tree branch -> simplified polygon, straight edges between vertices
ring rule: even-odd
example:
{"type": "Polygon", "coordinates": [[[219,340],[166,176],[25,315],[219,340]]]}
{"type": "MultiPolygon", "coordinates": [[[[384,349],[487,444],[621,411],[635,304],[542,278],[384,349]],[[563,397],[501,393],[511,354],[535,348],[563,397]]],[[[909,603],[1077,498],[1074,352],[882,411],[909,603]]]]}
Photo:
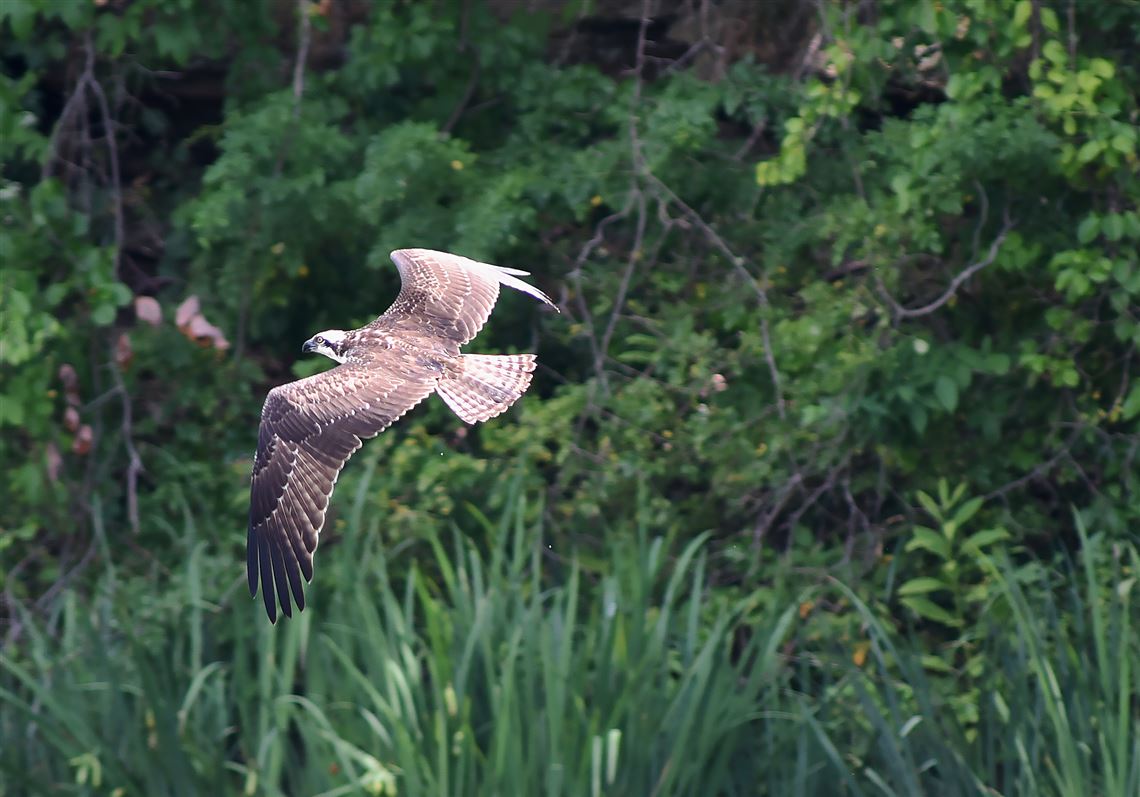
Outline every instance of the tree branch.
{"type": "MultiPolygon", "coordinates": [[[[122,198],[121,179],[115,132],[115,123],[104,91],[98,80],[94,78],[93,71],[87,79],[87,83],[95,97],[98,105],[108,151],[110,174],[110,188],[112,199],[115,243],[114,260],[114,273],[117,279],[121,279],[121,262],[125,236],[125,228],[122,198]]],[[[90,30],[87,35],[86,46],[88,53],[89,64],[94,65],[94,44],[90,30]]]]}
{"type": "Polygon", "coordinates": [[[133,427],[131,398],[127,390],[119,367],[112,356],[111,370],[115,385],[114,391],[119,395],[121,403],[121,428],[125,448],[128,455],[128,465],[126,479],[126,491],[128,519],[133,533],[137,536],[140,529],[137,489],[139,476],[143,470],[143,464],[133,440],[133,427]]]}
{"type": "Polygon", "coordinates": [[[82,72],[77,80],[72,93],[67,100],[56,123],[41,170],[41,181],[52,177],[54,164],[59,160],[58,153],[61,141],[73,118],[85,106],[86,92],[89,84],[94,78],[94,49],[88,46],[85,50],[85,64],[82,72]]]}
{"type": "Polygon", "coordinates": [[[736,273],[752,288],[762,309],[760,326],[765,358],[775,395],[778,415],[782,420],[786,418],[786,404],[782,394],[781,376],[775,360],[771,340],[768,316],[771,306],[765,289],[744,266],[744,258],[736,255],[720,235],[690,206],[651,172],[647,171],[645,177],[699,229],[722,255],[726,258],[736,273]]]}
{"type": "Polygon", "coordinates": [[[460,53],[471,53],[472,66],[468,81],[460,100],[440,129],[440,136],[449,134],[460,119],[467,108],[476,91],[481,73],[481,64],[478,50],[471,45],[469,38],[471,0],[464,0],[460,23],[460,38],[458,49],[460,53]]]}
{"type": "Polygon", "coordinates": [[[311,30],[310,5],[309,0],[297,0],[297,12],[299,16],[298,51],[294,66],[292,83],[294,103],[293,110],[293,119],[297,120],[300,114],[301,104],[304,92],[305,69],[311,42],[311,30]]]}
{"type": "Polygon", "coordinates": [[[955,276],[948,287],[939,297],[927,304],[917,308],[904,308],[888,293],[880,280],[878,285],[880,293],[889,306],[896,319],[921,317],[933,313],[955,296],[960,286],[977,273],[993,263],[1009,233],[1015,225],[1010,220],[1007,211],[1002,229],[991,244],[985,258],[968,266],[955,276]]]}
{"type": "Polygon", "coordinates": [[[643,192],[635,189],[634,201],[638,209],[634,240],[627,259],[627,264],[621,279],[610,316],[599,343],[597,355],[599,359],[595,362],[595,368],[600,374],[604,367],[603,357],[605,358],[621,312],[636,266],[643,256],[644,237],[647,224],[646,199],[643,192]]]}

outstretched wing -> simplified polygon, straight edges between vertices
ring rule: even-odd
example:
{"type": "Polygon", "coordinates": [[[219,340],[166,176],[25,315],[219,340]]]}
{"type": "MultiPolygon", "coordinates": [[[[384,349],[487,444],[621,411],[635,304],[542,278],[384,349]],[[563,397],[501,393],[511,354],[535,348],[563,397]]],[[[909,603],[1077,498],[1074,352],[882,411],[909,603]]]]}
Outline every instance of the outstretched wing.
{"type": "Polygon", "coordinates": [[[285,616],[292,616],[290,591],[299,611],[305,607],[302,579],[312,581],[313,557],[335,482],[346,461],[361,445],[361,440],[375,436],[436,390],[438,375],[398,350],[381,350],[367,364],[348,363],[323,373],[271,389],[263,407],[251,484],[247,572],[250,594],[255,597],[260,576],[264,604],[270,621],[275,623],[278,601],[285,616]]]}
{"type": "Polygon", "coordinates": [[[422,336],[440,338],[458,345],[468,342],[479,332],[489,316],[498,297],[500,285],[505,285],[528,294],[553,307],[553,303],[546,294],[518,278],[528,272],[483,263],[449,253],[424,249],[402,249],[393,251],[390,256],[400,272],[402,285],[396,300],[388,310],[369,325],[370,327],[402,331],[422,336]]]}

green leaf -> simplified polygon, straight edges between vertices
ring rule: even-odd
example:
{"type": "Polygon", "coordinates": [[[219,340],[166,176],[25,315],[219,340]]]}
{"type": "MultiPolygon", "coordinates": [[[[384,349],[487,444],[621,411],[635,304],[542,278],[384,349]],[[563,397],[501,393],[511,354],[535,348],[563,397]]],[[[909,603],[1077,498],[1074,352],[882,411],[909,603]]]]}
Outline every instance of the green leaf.
{"type": "Polygon", "coordinates": [[[965,525],[977,512],[984,503],[984,498],[980,497],[975,497],[964,503],[955,511],[952,522],[959,527],[965,525]]]}
{"type": "Polygon", "coordinates": [[[1132,386],[1128,395],[1123,402],[1121,408],[1121,417],[1125,420],[1130,420],[1134,417],[1140,414],[1140,380],[1134,380],[1132,386]]]}
{"type": "Polygon", "coordinates": [[[964,624],[961,619],[953,616],[949,612],[926,598],[918,597],[905,597],[900,602],[905,606],[913,611],[921,617],[954,628],[960,627],[964,624]]]}
{"type": "Polygon", "coordinates": [[[1098,235],[1100,228],[1100,218],[1095,214],[1090,214],[1083,219],[1079,225],[1077,231],[1078,241],[1082,244],[1086,244],[1092,241],[1098,235]]]}
{"type": "Polygon", "coordinates": [[[1113,63],[1103,58],[1092,58],[1088,65],[1089,70],[1098,76],[1106,80],[1112,79],[1115,73],[1115,68],[1113,63]]]}
{"type": "Polygon", "coordinates": [[[1133,239],[1140,240],[1140,213],[1134,212],[1130,212],[1122,215],[1128,237],[1133,239]]]}
{"type": "Polygon", "coordinates": [[[3,10],[0,14],[0,21],[6,21],[17,41],[24,41],[33,30],[36,14],[36,10],[33,4],[27,0],[7,0],[3,5],[3,10]]]}
{"type": "Polygon", "coordinates": [[[912,404],[908,409],[908,415],[912,426],[917,433],[921,435],[925,432],[928,420],[928,416],[925,408],[918,404],[912,404]]]}
{"type": "Polygon", "coordinates": [[[1007,374],[1011,366],[1011,359],[1008,354],[1000,353],[992,353],[986,359],[986,369],[991,373],[997,375],[1002,375],[1007,374]]]}
{"type": "Polygon", "coordinates": [[[97,326],[106,326],[110,324],[114,321],[116,313],[116,308],[113,304],[105,303],[101,303],[94,307],[91,313],[91,319],[97,326]]]}
{"type": "Polygon", "coordinates": [[[949,541],[940,534],[926,527],[914,527],[912,538],[905,546],[905,551],[924,550],[929,551],[944,560],[950,559],[952,554],[949,541]]]}
{"type": "Polygon", "coordinates": [[[994,543],[1010,539],[1011,535],[1004,528],[994,528],[980,531],[966,539],[963,543],[964,547],[980,550],[994,543]]]}
{"type": "Polygon", "coordinates": [[[1042,50],[1044,57],[1057,66],[1068,66],[1068,55],[1063,45],[1055,39],[1050,39],[1044,46],[1042,50]]]}
{"type": "Polygon", "coordinates": [[[950,377],[943,375],[937,378],[935,385],[935,390],[937,398],[944,408],[949,412],[953,412],[956,408],[958,404],[958,386],[950,377]]]}
{"type": "Polygon", "coordinates": [[[1104,143],[1096,139],[1091,139],[1081,146],[1077,153],[1077,162],[1082,165],[1089,163],[1098,157],[1104,148],[1104,143]]]}
{"type": "Polygon", "coordinates": [[[1030,0],[1019,0],[1014,7],[1014,11],[1011,22],[1011,26],[1016,29],[1024,27],[1031,16],[1032,6],[1030,0]]]}
{"type": "Polygon", "coordinates": [[[1119,241],[1123,234],[1124,230],[1124,223],[1120,213],[1111,213],[1104,217],[1100,223],[1106,238],[1111,242],[1119,241]]]}
{"type": "Polygon", "coordinates": [[[933,517],[941,521],[942,519],[942,514],[940,506],[934,500],[930,495],[923,491],[917,491],[916,497],[922,507],[933,517]]]}
{"type": "Polygon", "coordinates": [[[1124,134],[1118,134],[1112,137],[1111,144],[1112,148],[1121,154],[1127,156],[1132,155],[1134,148],[1134,141],[1130,139],[1124,134]]]}
{"type": "Polygon", "coordinates": [[[933,0],[920,0],[917,10],[916,22],[919,28],[926,34],[934,34],[937,30],[937,11],[933,0]]]}
{"type": "Polygon", "coordinates": [[[950,590],[950,587],[941,580],[931,577],[919,577],[910,580],[898,588],[898,594],[901,596],[927,594],[931,592],[942,590],[950,590]]]}

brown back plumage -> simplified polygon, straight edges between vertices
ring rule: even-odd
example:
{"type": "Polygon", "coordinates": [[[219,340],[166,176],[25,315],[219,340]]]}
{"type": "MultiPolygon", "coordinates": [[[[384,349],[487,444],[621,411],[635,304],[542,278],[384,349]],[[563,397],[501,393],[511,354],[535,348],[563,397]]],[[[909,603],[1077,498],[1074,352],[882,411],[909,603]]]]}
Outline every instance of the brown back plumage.
{"type": "Polygon", "coordinates": [[[275,623],[278,607],[290,617],[294,601],[299,611],[305,606],[303,582],[312,580],[314,554],[335,484],[344,465],[365,439],[377,435],[435,391],[467,424],[483,421],[505,412],[529,387],[535,364],[534,355],[461,355],[458,347],[475,336],[491,313],[502,283],[553,305],[545,294],[515,277],[527,273],[494,266],[447,253],[411,248],[391,253],[403,279],[401,290],[393,306],[367,326],[345,334],[335,353],[344,363],[332,370],[271,389],[263,407],[251,484],[247,570],[249,592],[255,596],[260,581],[267,616],[275,623]]]}

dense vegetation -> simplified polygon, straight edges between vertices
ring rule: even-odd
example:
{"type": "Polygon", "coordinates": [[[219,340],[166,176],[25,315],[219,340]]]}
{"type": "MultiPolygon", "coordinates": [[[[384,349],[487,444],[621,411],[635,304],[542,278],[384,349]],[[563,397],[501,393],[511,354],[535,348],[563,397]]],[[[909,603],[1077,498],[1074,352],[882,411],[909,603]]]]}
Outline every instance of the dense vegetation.
{"type": "Polygon", "coordinates": [[[1140,7],[1135,1],[1007,0],[664,0],[512,3],[507,0],[101,0],[0,2],[0,462],[4,476],[0,507],[0,794],[89,794],[1134,795],[1140,792],[1140,642],[1134,585],[1140,561],[1140,140],[1140,7]],[[509,415],[468,431],[434,398],[364,448],[341,477],[305,614],[271,628],[243,585],[247,481],[260,403],[268,387],[328,366],[299,356],[299,344],[319,329],[359,325],[384,308],[399,285],[389,249],[433,247],[528,270],[563,310],[559,316],[507,295],[472,350],[539,352],[536,385],[509,415]]]}

